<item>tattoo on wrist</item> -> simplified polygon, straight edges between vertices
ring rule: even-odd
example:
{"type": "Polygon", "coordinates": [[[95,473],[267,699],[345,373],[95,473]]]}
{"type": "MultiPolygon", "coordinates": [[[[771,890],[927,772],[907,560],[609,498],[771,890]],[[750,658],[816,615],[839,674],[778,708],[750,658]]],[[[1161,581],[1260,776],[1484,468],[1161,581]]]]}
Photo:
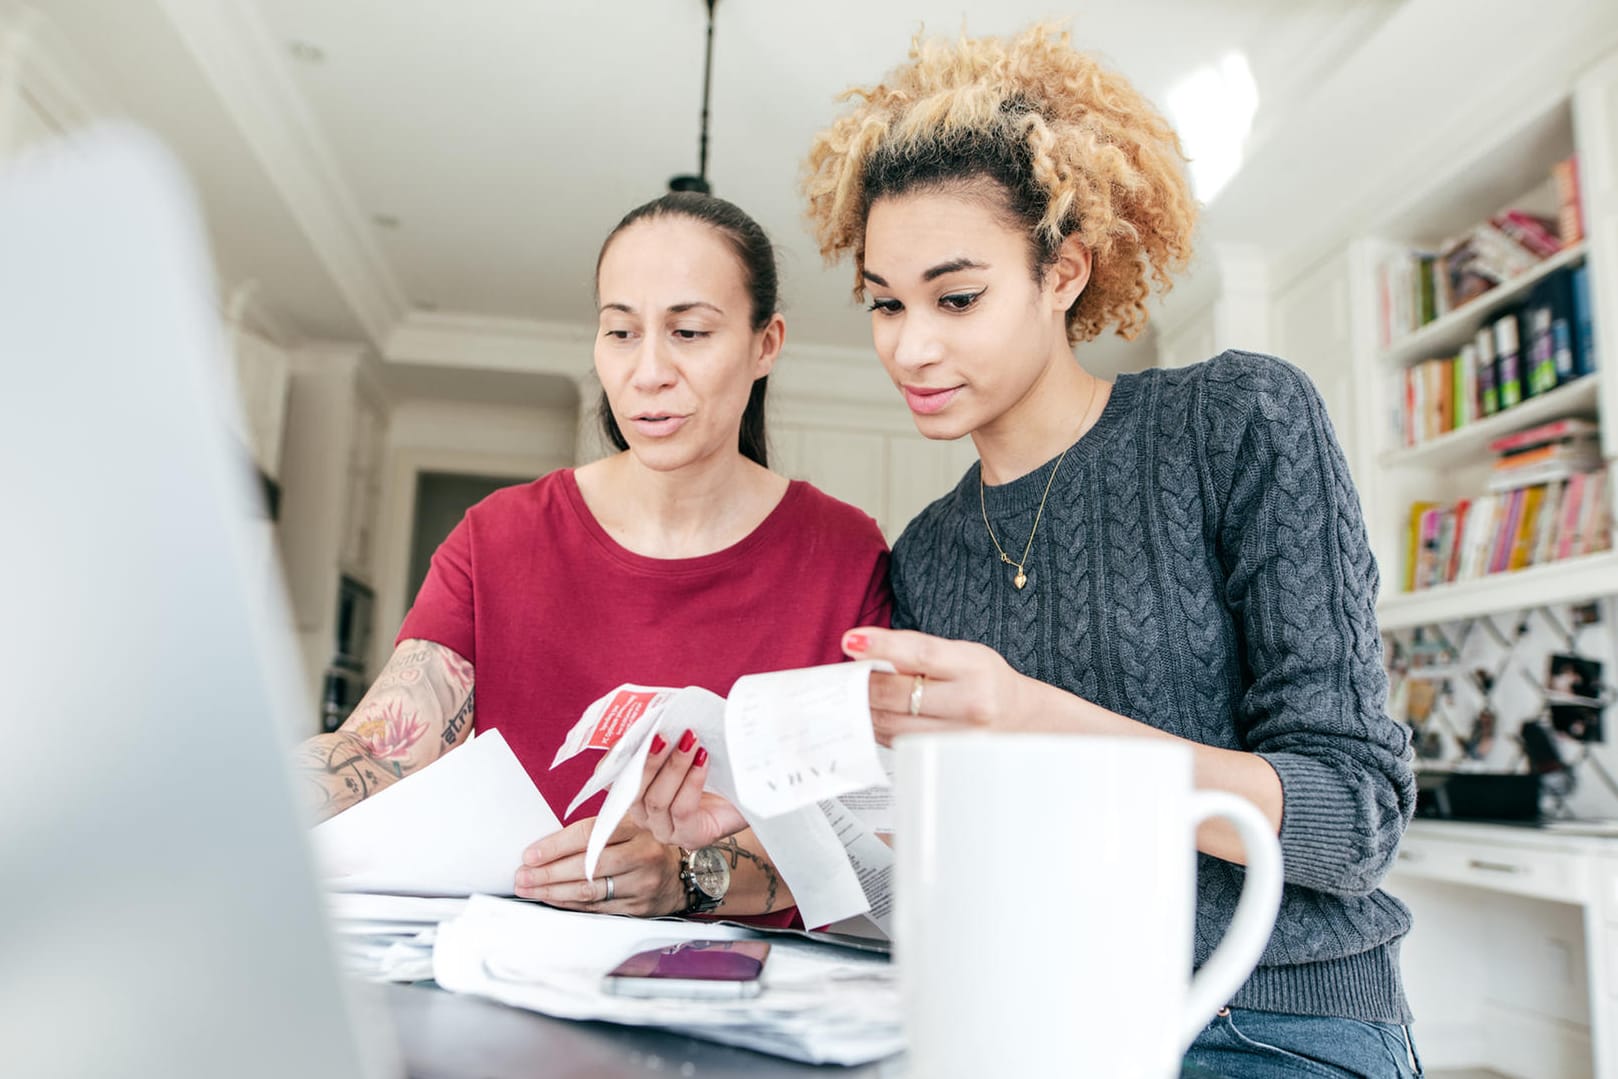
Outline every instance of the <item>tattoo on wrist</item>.
{"type": "Polygon", "coordinates": [[[768,889],[765,903],[764,914],[774,910],[779,886],[779,878],[772,864],[761,856],[745,848],[735,838],[725,838],[711,845],[727,855],[732,869],[736,870],[743,859],[757,866],[767,884],[768,889]]]}

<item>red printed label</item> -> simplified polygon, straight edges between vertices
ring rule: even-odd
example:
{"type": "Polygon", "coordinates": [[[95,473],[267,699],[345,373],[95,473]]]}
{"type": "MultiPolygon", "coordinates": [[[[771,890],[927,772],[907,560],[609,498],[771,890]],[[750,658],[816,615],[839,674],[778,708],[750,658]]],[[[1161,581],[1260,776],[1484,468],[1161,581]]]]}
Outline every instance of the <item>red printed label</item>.
{"type": "Polygon", "coordinates": [[[586,745],[590,749],[609,749],[617,743],[628,729],[644,714],[658,694],[654,692],[619,691],[607,704],[586,745]]]}

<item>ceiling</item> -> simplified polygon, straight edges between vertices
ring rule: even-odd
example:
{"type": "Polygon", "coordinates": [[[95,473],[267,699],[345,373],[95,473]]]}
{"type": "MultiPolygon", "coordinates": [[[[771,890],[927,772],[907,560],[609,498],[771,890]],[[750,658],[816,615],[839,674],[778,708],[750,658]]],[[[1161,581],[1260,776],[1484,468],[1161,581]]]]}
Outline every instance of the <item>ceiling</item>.
{"type": "MultiPolygon", "coordinates": [[[[547,348],[564,357],[533,368],[558,373],[577,365],[580,329],[594,323],[590,274],[601,239],[625,210],[662,192],[670,174],[696,171],[705,9],[702,0],[474,0],[465,4],[403,0],[31,0],[63,33],[107,100],[168,138],[196,177],[227,279],[255,278],[282,318],[310,337],[368,338],[383,356],[427,366],[517,371],[547,348]]],[[[1203,242],[1251,242],[1276,251],[1323,214],[1309,203],[1337,184],[1348,198],[1356,143],[1339,128],[1309,122],[1320,115],[1365,129],[1414,114],[1388,64],[1401,64],[1386,26],[1418,8],[1438,36],[1445,4],[1427,0],[1071,0],[1063,6],[1078,44],[1104,55],[1158,102],[1182,79],[1234,52],[1247,58],[1260,104],[1245,149],[1254,162],[1209,208],[1203,242]]],[[[791,343],[863,363],[870,353],[867,319],[849,299],[849,267],[822,267],[802,221],[797,169],[813,134],[836,114],[839,90],[875,80],[902,58],[913,31],[1005,33],[1048,14],[1049,0],[988,3],[718,0],[709,172],[715,191],[751,211],[778,241],[791,343]]],[[[1151,341],[1086,345],[1080,356],[1102,372],[1151,363],[1151,341]]],[[[451,393],[457,382],[439,371],[405,383],[451,393]]]]}

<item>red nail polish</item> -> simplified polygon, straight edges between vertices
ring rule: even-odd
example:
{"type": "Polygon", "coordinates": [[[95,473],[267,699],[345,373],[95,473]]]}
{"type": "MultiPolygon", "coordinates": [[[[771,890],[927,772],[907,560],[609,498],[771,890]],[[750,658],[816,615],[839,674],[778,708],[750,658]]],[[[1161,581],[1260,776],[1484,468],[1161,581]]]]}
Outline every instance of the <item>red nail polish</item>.
{"type": "Polygon", "coordinates": [[[654,734],[650,749],[651,754],[655,755],[661,754],[666,746],[666,743],[660,734],[654,734]]]}
{"type": "Polygon", "coordinates": [[[693,762],[695,768],[700,768],[704,766],[708,758],[708,753],[705,747],[698,749],[693,762]]]}
{"type": "Polygon", "coordinates": [[[847,651],[858,652],[863,652],[867,650],[868,646],[868,641],[865,635],[861,634],[848,634],[844,640],[844,646],[847,651]]]}
{"type": "Polygon", "coordinates": [[[695,735],[691,730],[687,729],[682,736],[677,746],[682,753],[690,750],[695,741],[695,735]]]}

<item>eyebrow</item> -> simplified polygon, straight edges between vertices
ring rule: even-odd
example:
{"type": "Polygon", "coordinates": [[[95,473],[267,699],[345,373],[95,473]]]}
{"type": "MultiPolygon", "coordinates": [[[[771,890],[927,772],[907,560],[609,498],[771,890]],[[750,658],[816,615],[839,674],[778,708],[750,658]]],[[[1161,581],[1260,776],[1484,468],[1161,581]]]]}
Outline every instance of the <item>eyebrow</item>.
{"type": "MultiPolygon", "coordinates": [[[[924,271],[921,278],[925,282],[930,282],[940,277],[965,269],[989,269],[989,266],[969,258],[962,257],[936,265],[924,271]]],[[[882,287],[889,287],[888,282],[877,274],[868,270],[862,270],[862,275],[865,280],[882,287]]]]}
{"type": "MultiPolygon", "coordinates": [[[[709,310],[722,317],[724,312],[717,305],[704,301],[690,301],[671,305],[668,309],[669,313],[680,314],[700,308],[709,310]]],[[[598,314],[609,310],[618,311],[632,315],[636,314],[635,309],[629,305],[619,302],[608,302],[600,306],[598,314]]]]}

